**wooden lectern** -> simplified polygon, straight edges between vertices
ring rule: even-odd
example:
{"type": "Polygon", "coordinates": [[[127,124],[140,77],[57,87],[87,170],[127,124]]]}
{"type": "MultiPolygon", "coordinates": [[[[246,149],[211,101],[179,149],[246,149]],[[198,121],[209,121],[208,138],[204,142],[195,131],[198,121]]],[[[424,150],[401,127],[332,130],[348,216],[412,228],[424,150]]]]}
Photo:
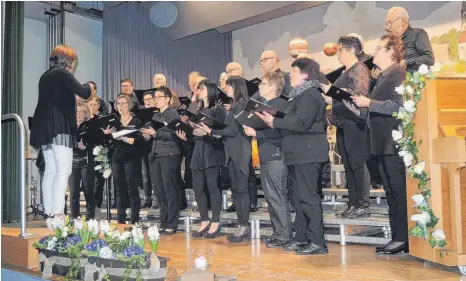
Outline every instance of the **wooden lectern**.
{"type": "MultiPolygon", "coordinates": [[[[410,251],[411,255],[422,259],[448,266],[458,266],[462,274],[466,274],[466,144],[465,140],[466,134],[466,78],[445,77],[428,80],[414,118],[415,126],[415,138],[418,144],[421,138],[423,143],[418,147],[419,151],[418,156],[420,161],[426,161],[426,171],[431,179],[429,183],[432,193],[429,203],[439,220],[436,229],[444,230],[447,244],[444,250],[431,248],[429,241],[409,236],[410,251]]],[[[407,181],[408,211],[409,229],[416,224],[410,220],[411,216],[416,213],[416,209],[411,207],[415,204],[411,198],[417,191],[417,181],[408,176],[407,181]]]]}

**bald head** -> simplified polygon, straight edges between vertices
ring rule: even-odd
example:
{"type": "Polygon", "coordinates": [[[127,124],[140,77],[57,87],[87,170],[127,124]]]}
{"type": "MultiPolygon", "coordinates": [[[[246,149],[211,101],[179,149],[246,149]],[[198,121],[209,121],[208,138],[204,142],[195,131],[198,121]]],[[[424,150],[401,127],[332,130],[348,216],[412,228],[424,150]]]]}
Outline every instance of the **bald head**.
{"type": "Polygon", "coordinates": [[[387,32],[388,32],[392,35],[399,36],[403,35],[403,34],[408,27],[410,23],[410,20],[408,12],[403,8],[401,7],[392,7],[387,13],[385,21],[385,28],[387,32]]]}
{"type": "Polygon", "coordinates": [[[280,68],[279,62],[279,58],[276,52],[272,50],[267,50],[262,53],[260,59],[260,64],[262,72],[263,75],[267,73],[269,73],[275,71],[280,68]]]}
{"type": "Polygon", "coordinates": [[[230,62],[226,67],[226,72],[228,76],[238,76],[242,77],[243,75],[243,70],[241,65],[237,62],[230,62]]]}

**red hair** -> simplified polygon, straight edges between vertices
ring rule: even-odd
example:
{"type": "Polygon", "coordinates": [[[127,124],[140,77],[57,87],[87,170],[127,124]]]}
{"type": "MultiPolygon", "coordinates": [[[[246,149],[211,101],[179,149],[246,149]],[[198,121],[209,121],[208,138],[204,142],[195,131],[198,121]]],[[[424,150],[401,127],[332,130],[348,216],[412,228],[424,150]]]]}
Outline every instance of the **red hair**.
{"type": "Polygon", "coordinates": [[[49,60],[49,67],[70,67],[72,63],[76,62],[78,61],[78,57],[76,52],[70,47],[65,45],[57,45],[53,50],[50,55],[49,60]]]}

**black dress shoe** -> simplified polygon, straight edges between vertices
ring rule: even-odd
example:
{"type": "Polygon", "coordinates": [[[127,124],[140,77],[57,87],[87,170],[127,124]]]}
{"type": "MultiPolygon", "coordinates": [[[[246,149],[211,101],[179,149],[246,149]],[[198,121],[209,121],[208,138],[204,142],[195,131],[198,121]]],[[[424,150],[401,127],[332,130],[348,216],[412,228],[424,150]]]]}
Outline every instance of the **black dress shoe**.
{"type": "Polygon", "coordinates": [[[397,254],[403,252],[407,253],[409,252],[409,248],[408,243],[404,242],[393,242],[392,244],[388,246],[383,250],[382,254],[387,254],[392,255],[397,254]]]}
{"type": "Polygon", "coordinates": [[[199,229],[198,231],[192,233],[191,236],[194,238],[199,238],[203,237],[204,233],[205,233],[209,230],[210,226],[210,221],[203,229],[199,229]]]}
{"type": "Polygon", "coordinates": [[[261,238],[261,242],[266,243],[270,242],[271,241],[276,239],[273,237],[273,235],[270,236],[262,237],[261,238]]]}
{"type": "Polygon", "coordinates": [[[236,207],[234,203],[225,211],[228,212],[236,212],[236,207]]]}
{"type": "Polygon", "coordinates": [[[266,243],[266,247],[269,248],[282,248],[283,246],[284,245],[288,243],[290,241],[286,241],[277,239],[274,239],[266,243]]]}
{"type": "Polygon", "coordinates": [[[353,213],[356,208],[355,206],[348,206],[339,216],[342,218],[346,218],[352,213],[353,213]]]}
{"type": "Polygon", "coordinates": [[[376,248],[375,252],[378,253],[382,253],[386,247],[387,247],[393,243],[393,240],[390,241],[384,245],[382,245],[376,246],[376,248]]]}
{"type": "Polygon", "coordinates": [[[302,247],[296,251],[296,254],[299,255],[313,255],[324,254],[328,254],[328,248],[326,244],[322,245],[318,245],[313,243],[311,243],[307,245],[302,247]]]}
{"type": "Polygon", "coordinates": [[[356,208],[352,213],[348,215],[348,218],[354,218],[352,219],[359,218],[369,218],[371,214],[369,208],[356,208]]]}
{"type": "Polygon", "coordinates": [[[250,211],[251,212],[255,212],[259,211],[259,209],[257,205],[258,204],[251,204],[250,211]]]}
{"type": "Polygon", "coordinates": [[[176,232],[176,230],[165,230],[160,234],[166,236],[174,235],[176,232]]]}
{"type": "Polygon", "coordinates": [[[293,240],[286,243],[283,246],[283,250],[286,251],[296,251],[307,244],[306,242],[302,242],[294,241],[293,240]]]}
{"type": "Polygon", "coordinates": [[[152,206],[152,200],[148,201],[146,201],[141,207],[141,209],[146,208],[151,208],[152,206]]]}

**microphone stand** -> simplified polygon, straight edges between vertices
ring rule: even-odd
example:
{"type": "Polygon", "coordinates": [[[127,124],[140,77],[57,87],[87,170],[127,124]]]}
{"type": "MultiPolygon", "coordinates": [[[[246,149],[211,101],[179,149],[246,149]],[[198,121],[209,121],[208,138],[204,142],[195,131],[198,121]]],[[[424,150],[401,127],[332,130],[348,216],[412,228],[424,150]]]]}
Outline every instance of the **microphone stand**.
{"type": "Polygon", "coordinates": [[[107,203],[106,207],[107,211],[107,219],[110,223],[111,218],[110,205],[110,194],[111,184],[110,175],[106,180],[106,193],[107,203]]]}

